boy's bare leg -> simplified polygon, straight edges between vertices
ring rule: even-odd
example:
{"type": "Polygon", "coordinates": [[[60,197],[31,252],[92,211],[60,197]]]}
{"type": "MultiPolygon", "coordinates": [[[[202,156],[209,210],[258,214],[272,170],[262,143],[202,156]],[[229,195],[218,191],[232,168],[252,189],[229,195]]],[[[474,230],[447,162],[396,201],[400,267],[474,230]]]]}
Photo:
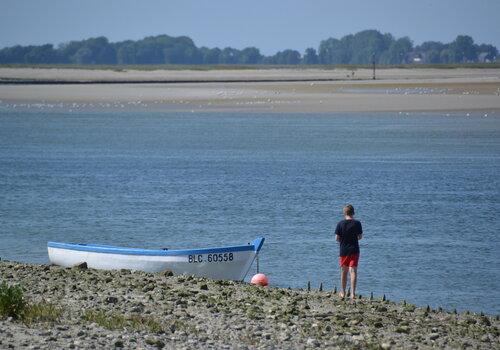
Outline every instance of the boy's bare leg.
{"type": "Polygon", "coordinates": [[[345,297],[346,293],[347,276],[348,270],[348,266],[341,266],[341,290],[339,294],[340,297],[343,298],[345,297]]]}
{"type": "Polygon", "coordinates": [[[350,275],[351,289],[351,293],[350,297],[354,300],[355,299],[355,295],[357,279],[357,267],[349,267],[350,275]]]}

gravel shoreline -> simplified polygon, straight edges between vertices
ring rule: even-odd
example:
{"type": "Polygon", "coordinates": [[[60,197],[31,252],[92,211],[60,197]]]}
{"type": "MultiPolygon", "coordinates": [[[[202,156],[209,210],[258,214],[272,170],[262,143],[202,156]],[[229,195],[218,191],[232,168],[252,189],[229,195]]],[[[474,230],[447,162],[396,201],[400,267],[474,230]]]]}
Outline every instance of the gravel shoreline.
{"type": "Polygon", "coordinates": [[[156,274],[125,270],[110,271],[76,268],[67,269],[55,266],[27,264],[0,260],[0,281],[12,285],[21,285],[28,303],[50,309],[52,317],[33,318],[29,323],[9,318],[0,319],[0,349],[17,348],[43,349],[64,348],[88,349],[109,348],[181,349],[202,348],[236,348],[241,349],[266,348],[363,348],[376,349],[407,348],[422,349],[439,347],[452,349],[461,348],[485,349],[500,348],[500,322],[497,317],[467,312],[457,313],[418,307],[410,304],[391,302],[365,295],[354,304],[340,299],[333,291],[310,291],[279,288],[262,288],[238,282],[216,281],[188,276],[173,276],[168,272],[156,274]]]}

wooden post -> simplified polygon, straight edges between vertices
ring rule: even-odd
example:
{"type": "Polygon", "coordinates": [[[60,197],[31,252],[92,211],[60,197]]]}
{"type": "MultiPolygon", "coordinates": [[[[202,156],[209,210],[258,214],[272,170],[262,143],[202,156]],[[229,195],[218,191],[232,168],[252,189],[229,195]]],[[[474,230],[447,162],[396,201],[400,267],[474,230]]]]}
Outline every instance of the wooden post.
{"type": "Polygon", "coordinates": [[[375,53],[373,53],[372,56],[373,73],[373,80],[376,80],[376,68],[375,57],[375,53]]]}

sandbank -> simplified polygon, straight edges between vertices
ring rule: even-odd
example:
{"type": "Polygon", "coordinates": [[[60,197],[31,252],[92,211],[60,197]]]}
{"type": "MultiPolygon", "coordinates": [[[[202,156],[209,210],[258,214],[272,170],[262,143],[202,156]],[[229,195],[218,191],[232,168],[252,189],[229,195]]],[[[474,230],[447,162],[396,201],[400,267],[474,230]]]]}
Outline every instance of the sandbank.
{"type": "Polygon", "coordinates": [[[201,71],[187,70],[119,71],[107,70],[20,68],[0,68],[0,109],[23,108],[75,111],[82,110],[112,110],[193,111],[334,113],[339,112],[400,112],[479,111],[493,115],[500,113],[500,69],[469,69],[465,68],[447,69],[377,69],[377,80],[372,80],[372,71],[368,69],[349,70],[295,69],[216,70],[201,71]]]}

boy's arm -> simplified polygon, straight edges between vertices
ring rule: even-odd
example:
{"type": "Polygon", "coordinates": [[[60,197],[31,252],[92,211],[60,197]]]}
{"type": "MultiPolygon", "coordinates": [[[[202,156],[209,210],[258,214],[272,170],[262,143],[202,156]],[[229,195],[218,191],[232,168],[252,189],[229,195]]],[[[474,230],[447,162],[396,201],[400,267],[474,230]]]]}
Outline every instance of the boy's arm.
{"type": "Polygon", "coordinates": [[[361,240],[363,235],[363,231],[362,226],[360,221],[359,224],[359,234],[357,236],[358,240],[361,240]]]}
{"type": "Polygon", "coordinates": [[[335,229],[335,238],[338,243],[341,239],[341,233],[340,224],[337,224],[337,225],[335,229]]]}

